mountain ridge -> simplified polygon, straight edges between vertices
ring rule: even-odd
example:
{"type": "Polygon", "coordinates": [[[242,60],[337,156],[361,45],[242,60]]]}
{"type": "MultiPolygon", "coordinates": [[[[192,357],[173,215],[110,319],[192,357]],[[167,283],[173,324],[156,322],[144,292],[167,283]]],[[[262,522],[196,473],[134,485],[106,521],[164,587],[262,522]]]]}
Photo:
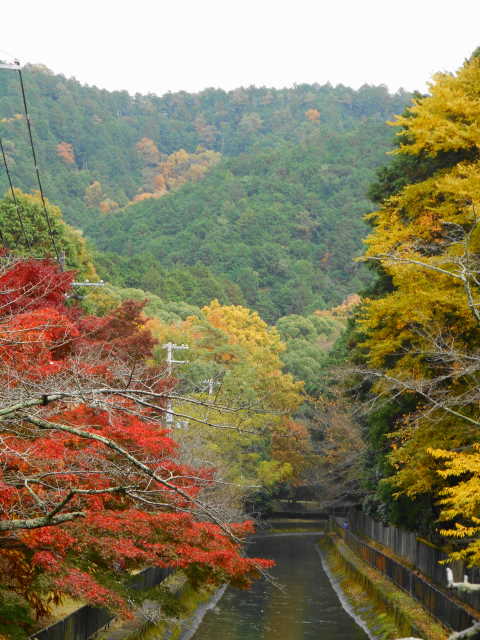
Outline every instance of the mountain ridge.
{"type": "MultiPolygon", "coordinates": [[[[291,89],[241,88],[228,92],[211,88],[194,95],[183,92],[143,96],[82,86],[75,80],[27,67],[24,74],[45,192],[52,202],[61,206],[67,222],[83,229],[108,256],[99,257],[101,275],[123,286],[143,288],[168,299],[204,305],[217,296],[225,303],[247,303],[270,320],[289,313],[302,313],[340,303],[343,298],[364,286],[367,272],[352,264],[367,230],[360,216],[373,207],[364,194],[391,144],[392,135],[384,122],[405,107],[409,93],[390,94],[384,86],[365,86],[356,91],[340,85],[298,85],[291,89]]],[[[0,134],[3,140],[15,185],[26,191],[36,189],[15,74],[0,74],[0,134]]],[[[6,179],[0,178],[0,189],[6,190],[6,179]]]]}

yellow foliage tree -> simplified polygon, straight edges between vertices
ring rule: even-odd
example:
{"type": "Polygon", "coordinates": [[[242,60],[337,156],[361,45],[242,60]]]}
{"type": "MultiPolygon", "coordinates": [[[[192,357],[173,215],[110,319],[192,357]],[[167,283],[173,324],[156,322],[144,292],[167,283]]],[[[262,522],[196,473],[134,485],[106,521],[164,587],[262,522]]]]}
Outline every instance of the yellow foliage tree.
{"type": "Polygon", "coordinates": [[[111,199],[107,198],[100,202],[99,207],[100,211],[104,214],[107,214],[116,209],[118,209],[119,204],[111,199]]]}
{"type": "Polygon", "coordinates": [[[93,181],[85,190],[84,196],[84,200],[87,206],[91,208],[98,208],[104,197],[102,186],[99,181],[93,181]]]}
{"type": "Polygon", "coordinates": [[[474,443],[470,451],[452,451],[433,449],[428,450],[433,458],[443,463],[443,468],[436,472],[451,484],[440,492],[442,509],[441,520],[449,525],[441,530],[442,535],[454,539],[468,539],[468,545],[452,554],[452,559],[464,559],[471,566],[480,566],[480,443],[474,443]]]}
{"type": "Polygon", "coordinates": [[[143,170],[144,182],[143,187],[145,191],[135,197],[134,202],[148,198],[158,198],[188,182],[194,182],[200,180],[208,170],[220,161],[221,157],[220,153],[199,147],[194,153],[188,153],[185,149],[180,149],[169,155],[161,155],[157,149],[156,154],[146,138],[137,144],[137,151],[139,147],[144,157],[149,159],[143,170]]]}
{"type": "MultiPolygon", "coordinates": [[[[285,348],[276,329],[268,326],[257,313],[240,306],[223,306],[216,300],[203,308],[201,317],[191,316],[181,323],[174,325],[152,320],[149,327],[160,342],[189,343],[189,371],[181,373],[198,378],[193,386],[199,400],[208,403],[188,412],[200,421],[191,427],[202,436],[201,447],[207,459],[219,460],[219,464],[225,468],[225,477],[228,481],[250,486],[255,485],[269,486],[284,480],[295,481],[309,462],[310,448],[308,436],[303,426],[296,423],[290,417],[302,401],[302,383],[295,382],[291,376],[282,372],[281,354],[285,348]],[[206,376],[215,381],[213,395],[207,395],[206,376]],[[236,407],[235,411],[227,416],[215,406],[236,407]],[[208,427],[205,423],[229,425],[221,428],[208,427]]],[[[187,413],[187,407],[179,400],[174,407],[178,413],[187,413]]],[[[162,360],[165,355],[159,351],[157,357],[162,360]]]]}
{"type": "MultiPolygon", "coordinates": [[[[229,344],[241,346],[242,362],[248,363],[255,371],[255,379],[252,383],[258,394],[265,398],[268,404],[277,411],[292,412],[298,407],[302,400],[300,393],[303,387],[303,383],[294,381],[292,375],[282,373],[282,362],[280,356],[286,349],[276,328],[268,326],[255,311],[239,306],[224,306],[215,300],[202,309],[209,324],[225,333],[229,344]]],[[[225,356],[230,359],[231,355],[226,351],[225,356]]]]}
{"type": "Polygon", "coordinates": [[[480,236],[480,59],[474,56],[455,74],[437,74],[430,89],[432,95],[415,100],[404,116],[397,117],[393,125],[399,127],[401,144],[395,153],[415,160],[418,173],[406,184],[385,200],[379,210],[369,216],[374,229],[367,241],[366,259],[378,263],[390,290],[375,299],[365,300],[359,316],[359,326],[364,338],[360,346],[378,394],[402,395],[414,399],[413,409],[402,418],[391,435],[390,462],[394,471],[393,482],[399,494],[415,495],[436,492],[453,509],[456,500],[461,505],[461,489],[445,489],[446,479],[458,478],[461,464],[478,456],[478,448],[464,454],[446,452],[470,447],[477,440],[480,412],[475,390],[478,385],[471,366],[480,342],[480,289],[478,285],[480,236]],[[447,461],[447,470],[437,472],[441,457],[447,461]],[[445,452],[431,456],[429,449],[445,452]]]}
{"type": "Polygon", "coordinates": [[[149,138],[143,137],[135,146],[136,150],[143,162],[147,165],[155,165],[159,163],[160,157],[160,153],[157,146],[154,141],[149,138]]]}

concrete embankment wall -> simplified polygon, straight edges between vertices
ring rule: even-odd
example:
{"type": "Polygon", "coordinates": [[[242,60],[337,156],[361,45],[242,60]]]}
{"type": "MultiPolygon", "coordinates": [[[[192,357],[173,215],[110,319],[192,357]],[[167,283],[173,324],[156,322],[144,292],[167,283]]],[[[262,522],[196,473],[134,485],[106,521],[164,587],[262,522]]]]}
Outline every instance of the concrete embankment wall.
{"type": "MultiPolygon", "coordinates": [[[[32,640],[87,640],[110,623],[116,617],[106,609],[89,605],[84,605],[61,620],[39,631],[31,636],[32,640]]],[[[130,581],[130,587],[135,590],[143,590],[151,588],[161,583],[170,574],[172,570],[155,567],[150,567],[132,577],[130,581]]]]}
{"type": "Polygon", "coordinates": [[[472,619],[480,620],[480,612],[452,595],[445,589],[432,583],[415,568],[409,566],[381,551],[349,529],[343,528],[338,518],[331,518],[331,527],[354,553],[372,567],[388,578],[393,583],[416,600],[436,619],[448,628],[454,631],[460,631],[472,625],[472,619]]]}
{"type": "MultiPolygon", "coordinates": [[[[439,624],[436,629],[431,629],[430,635],[423,633],[421,619],[417,625],[416,615],[424,620],[428,617],[422,611],[418,614],[418,607],[412,606],[413,600],[390,583],[387,578],[380,576],[352,551],[348,547],[340,537],[333,535],[327,535],[319,542],[324,568],[333,584],[338,586],[354,614],[360,618],[369,632],[369,637],[379,640],[389,640],[414,636],[426,640],[447,640],[448,634],[439,624]]],[[[427,622],[429,627],[435,627],[427,622]]]]}
{"type": "MultiPolygon", "coordinates": [[[[393,526],[386,526],[360,511],[353,511],[348,515],[349,530],[360,537],[372,540],[390,550],[407,564],[419,571],[438,587],[443,588],[447,587],[446,572],[446,566],[451,567],[455,582],[462,582],[467,574],[471,583],[480,583],[480,570],[469,568],[461,561],[451,562],[446,553],[434,545],[422,539],[415,533],[393,526]]],[[[480,611],[480,591],[466,592],[458,591],[456,595],[457,600],[464,602],[475,610],[480,611]]],[[[342,522],[338,518],[336,522],[342,522]]]]}

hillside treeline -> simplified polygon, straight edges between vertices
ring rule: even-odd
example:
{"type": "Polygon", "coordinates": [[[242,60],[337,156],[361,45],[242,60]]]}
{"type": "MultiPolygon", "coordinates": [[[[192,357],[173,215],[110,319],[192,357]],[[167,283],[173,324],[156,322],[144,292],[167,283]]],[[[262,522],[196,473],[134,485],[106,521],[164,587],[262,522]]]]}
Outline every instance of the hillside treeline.
{"type": "MultiPolygon", "coordinates": [[[[300,85],[290,89],[242,88],[228,92],[211,88],[194,95],[183,92],[157,97],[105,91],[56,75],[41,66],[30,66],[23,72],[45,189],[50,200],[61,206],[67,221],[87,231],[102,250],[111,253],[101,274],[120,285],[144,288],[170,300],[206,305],[213,297],[225,303],[248,304],[270,321],[287,313],[302,313],[337,303],[366,283],[366,272],[350,261],[360,250],[360,237],[366,232],[361,216],[373,206],[364,194],[377,166],[382,164],[392,136],[383,122],[403,110],[409,96],[402,92],[391,96],[385,87],[365,86],[356,91],[343,86],[300,85]]],[[[16,73],[0,73],[0,130],[15,186],[27,191],[36,188],[16,73]]],[[[5,190],[8,182],[2,175],[0,185],[5,190]]]]}
{"type": "Polygon", "coordinates": [[[172,284],[161,270],[174,271],[186,266],[191,274],[201,266],[235,285],[237,300],[220,295],[227,302],[240,302],[258,310],[264,318],[271,321],[285,314],[309,312],[339,303],[348,295],[362,288],[367,278],[367,270],[352,261],[361,250],[361,239],[367,231],[362,216],[372,206],[364,194],[377,166],[384,161],[385,144],[388,138],[383,124],[369,122],[358,125],[348,132],[338,133],[319,123],[309,123],[309,131],[302,142],[244,154],[221,162],[201,181],[184,185],[180,190],[157,199],[151,198],[106,217],[89,230],[100,249],[122,255],[119,278],[124,285],[141,287],[171,299],[183,299],[196,304],[205,303],[205,294],[198,289],[191,293],[182,286],[182,278],[176,278],[172,284]]]}

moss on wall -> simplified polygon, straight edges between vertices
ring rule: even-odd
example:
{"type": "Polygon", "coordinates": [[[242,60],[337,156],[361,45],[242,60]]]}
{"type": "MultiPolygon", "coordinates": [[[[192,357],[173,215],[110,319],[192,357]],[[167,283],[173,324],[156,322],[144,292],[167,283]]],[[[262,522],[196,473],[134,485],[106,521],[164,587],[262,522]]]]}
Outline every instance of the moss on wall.
{"type": "Polygon", "coordinates": [[[206,607],[219,590],[213,587],[195,590],[186,580],[181,572],[177,572],[169,577],[156,587],[148,591],[147,598],[138,610],[132,620],[111,625],[109,629],[97,636],[97,640],[177,640],[201,607],[206,607]]]}
{"type": "Polygon", "coordinates": [[[324,561],[337,581],[354,612],[365,622],[373,637],[379,640],[393,640],[404,637],[413,636],[427,640],[447,640],[449,635],[446,629],[432,618],[415,600],[395,586],[390,581],[361,560],[335,535],[328,535],[323,538],[320,544],[324,561]]]}

